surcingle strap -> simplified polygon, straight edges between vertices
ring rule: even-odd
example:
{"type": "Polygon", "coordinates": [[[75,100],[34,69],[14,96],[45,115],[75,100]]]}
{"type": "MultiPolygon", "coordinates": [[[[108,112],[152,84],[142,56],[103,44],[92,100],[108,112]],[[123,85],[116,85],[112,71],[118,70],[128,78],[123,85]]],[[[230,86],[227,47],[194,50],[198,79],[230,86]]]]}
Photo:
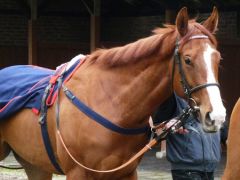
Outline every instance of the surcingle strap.
{"type": "Polygon", "coordinates": [[[48,131],[47,120],[47,111],[48,107],[47,106],[47,101],[46,103],[49,94],[54,85],[51,83],[46,87],[42,100],[41,109],[40,113],[40,117],[39,122],[41,126],[41,132],[43,140],[45,147],[46,150],[49,158],[52,164],[55,168],[56,170],[62,174],[64,174],[62,170],[55,157],[52,146],[50,140],[48,131]]]}
{"type": "Polygon", "coordinates": [[[45,148],[49,158],[52,164],[55,168],[56,170],[62,174],[64,174],[59,164],[58,163],[53,150],[50,139],[48,131],[47,120],[47,111],[48,107],[53,105],[58,96],[59,90],[60,88],[61,90],[62,82],[70,79],[72,75],[76,70],[85,60],[85,56],[81,55],[78,55],[69,62],[64,64],[63,64],[57,68],[55,75],[52,76],[47,87],[45,89],[42,99],[40,113],[39,123],[41,126],[41,132],[45,148]]]}

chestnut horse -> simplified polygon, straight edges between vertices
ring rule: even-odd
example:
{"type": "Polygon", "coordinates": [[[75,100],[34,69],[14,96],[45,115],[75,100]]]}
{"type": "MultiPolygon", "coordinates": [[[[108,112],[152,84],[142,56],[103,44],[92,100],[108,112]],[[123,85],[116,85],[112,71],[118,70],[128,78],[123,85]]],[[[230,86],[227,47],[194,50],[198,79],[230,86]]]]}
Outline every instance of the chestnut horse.
{"type": "MultiPolygon", "coordinates": [[[[203,125],[203,129],[208,132],[218,131],[225,118],[225,109],[222,102],[218,85],[218,66],[221,58],[220,53],[216,50],[217,44],[214,34],[218,23],[218,12],[215,7],[209,18],[202,25],[194,20],[188,20],[187,8],[182,8],[178,13],[176,20],[176,25],[169,25],[164,28],[159,28],[155,30],[153,35],[121,47],[98,50],[87,57],[82,65],[75,71],[70,80],[63,84],[65,88],[59,90],[59,114],[60,120],[59,129],[68,150],[77,161],[90,168],[100,170],[112,169],[121,165],[141,149],[148,141],[148,134],[144,133],[129,135],[125,135],[108,129],[97,123],[79,110],[72,103],[65,95],[66,88],[72,91],[75,97],[117,126],[127,128],[139,128],[148,126],[148,119],[155,109],[174,92],[180,96],[194,101],[199,108],[199,118],[203,125]]],[[[16,158],[25,170],[29,179],[34,180],[42,179],[46,180],[51,179],[53,173],[59,173],[51,163],[47,155],[43,142],[37,116],[28,109],[24,109],[0,123],[0,158],[4,159],[11,149],[14,153],[16,158]]],[[[55,110],[57,106],[56,102],[47,112],[48,131],[54,154],[58,163],[68,180],[84,179],[111,179],[132,180],[137,179],[137,166],[140,162],[140,158],[121,170],[108,173],[99,173],[90,171],[77,165],[66,151],[57,132],[56,117],[55,110]]]]}
{"type": "Polygon", "coordinates": [[[233,180],[240,179],[240,141],[238,138],[240,137],[238,136],[240,133],[240,98],[239,98],[235,105],[231,114],[229,128],[227,144],[227,161],[226,166],[224,171],[223,180],[233,180]]]}

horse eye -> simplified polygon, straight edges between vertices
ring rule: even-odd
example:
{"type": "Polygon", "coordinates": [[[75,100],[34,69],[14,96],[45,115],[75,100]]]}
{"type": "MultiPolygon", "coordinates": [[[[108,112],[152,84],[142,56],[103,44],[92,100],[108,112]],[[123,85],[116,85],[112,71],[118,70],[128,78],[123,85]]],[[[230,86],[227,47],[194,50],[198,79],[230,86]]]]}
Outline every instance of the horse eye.
{"type": "Polygon", "coordinates": [[[191,63],[191,62],[190,58],[187,58],[184,60],[187,65],[190,65],[191,63]]]}

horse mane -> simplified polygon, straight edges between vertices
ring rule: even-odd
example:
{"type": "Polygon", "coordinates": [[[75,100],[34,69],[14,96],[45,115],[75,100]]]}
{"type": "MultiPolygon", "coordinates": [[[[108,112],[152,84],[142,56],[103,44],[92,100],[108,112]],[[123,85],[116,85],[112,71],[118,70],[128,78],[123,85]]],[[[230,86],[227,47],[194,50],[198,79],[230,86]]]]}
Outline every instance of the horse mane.
{"type": "MultiPolygon", "coordinates": [[[[136,62],[137,60],[144,59],[144,58],[157,52],[159,52],[159,48],[161,47],[163,40],[164,39],[168,38],[172,35],[176,36],[177,38],[177,32],[176,27],[177,26],[173,25],[164,24],[164,28],[157,28],[152,31],[154,34],[148,37],[140,39],[135,42],[123,46],[106,49],[99,49],[92,53],[88,58],[91,63],[96,63],[96,62],[108,65],[109,66],[114,66],[123,65],[131,62],[132,63],[136,62]]],[[[194,34],[196,34],[203,33],[203,34],[208,36],[211,42],[216,46],[217,42],[214,36],[204,27],[193,19],[189,21],[189,30],[185,37],[182,38],[182,40],[181,45],[187,42],[188,38],[194,34]]]]}

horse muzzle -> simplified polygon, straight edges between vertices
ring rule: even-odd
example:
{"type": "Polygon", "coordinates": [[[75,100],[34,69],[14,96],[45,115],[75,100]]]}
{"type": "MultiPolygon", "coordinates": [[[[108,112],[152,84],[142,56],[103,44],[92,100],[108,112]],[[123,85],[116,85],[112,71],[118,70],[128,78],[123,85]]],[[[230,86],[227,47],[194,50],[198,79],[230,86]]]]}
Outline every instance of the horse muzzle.
{"type": "Polygon", "coordinates": [[[225,107],[222,112],[216,112],[218,113],[212,112],[203,113],[205,114],[202,119],[203,130],[206,132],[211,133],[213,133],[219,131],[222,126],[223,122],[224,123],[226,115],[226,112],[225,107]]]}

